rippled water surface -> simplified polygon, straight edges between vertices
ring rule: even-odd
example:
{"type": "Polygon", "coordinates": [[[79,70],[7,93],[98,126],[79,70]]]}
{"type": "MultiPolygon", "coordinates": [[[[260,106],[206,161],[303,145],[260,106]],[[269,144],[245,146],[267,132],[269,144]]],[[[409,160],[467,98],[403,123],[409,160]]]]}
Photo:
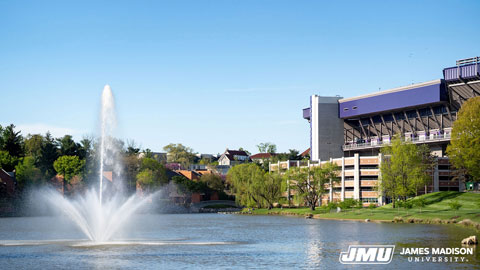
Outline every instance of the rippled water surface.
{"type": "MultiPolygon", "coordinates": [[[[407,224],[369,223],[350,221],[316,220],[290,217],[270,216],[255,216],[208,214],[147,215],[135,216],[125,232],[119,232],[114,242],[100,243],[89,242],[75,226],[67,221],[54,217],[0,218],[0,269],[188,269],[243,269],[247,268],[266,269],[322,269],[351,268],[353,267],[339,264],[339,253],[347,250],[350,244],[396,244],[396,250],[392,261],[388,266],[393,269],[468,269],[477,268],[480,263],[479,251],[475,249],[475,255],[466,256],[467,263],[420,263],[408,262],[408,256],[398,255],[401,249],[407,247],[460,247],[460,240],[474,233],[459,226],[407,224]]],[[[372,269],[371,265],[353,268],[372,269]]]]}

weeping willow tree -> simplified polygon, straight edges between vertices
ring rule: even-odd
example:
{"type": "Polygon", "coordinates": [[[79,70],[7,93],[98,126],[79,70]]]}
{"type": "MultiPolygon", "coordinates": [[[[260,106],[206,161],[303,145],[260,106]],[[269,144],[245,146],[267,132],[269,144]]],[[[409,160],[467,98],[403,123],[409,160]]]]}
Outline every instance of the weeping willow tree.
{"type": "Polygon", "coordinates": [[[265,173],[258,164],[249,163],[247,164],[242,164],[232,167],[227,174],[227,182],[235,196],[238,203],[248,207],[256,207],[260,208],[265,207],[269,209],[273,207],[274,203],[278,201],[284,189],[284,178],[277,173],[265,173]]]}

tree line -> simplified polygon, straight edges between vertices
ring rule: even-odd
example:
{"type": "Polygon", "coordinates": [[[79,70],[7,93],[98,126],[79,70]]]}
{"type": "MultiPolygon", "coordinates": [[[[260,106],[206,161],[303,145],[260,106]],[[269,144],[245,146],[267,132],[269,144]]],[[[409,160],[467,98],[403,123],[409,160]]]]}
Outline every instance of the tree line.
{"type": "Polygon", "coordinates": [[[298,167],[292,168],[284,174],[278,172],[266,172],[259,164],[251,163],[237,165],[230,169],[227,175],[227,184],[239,204],[249,207],[265,208],[272,209],[275,203],[281,204],[289,202],[290,198],[285,198],[285,194],[288,190],[292,190],[296,199],[304,204],[314,210],[325,193],[328,185],[333,185],[339,181],[338,173],[339,167],[335,164],[329,162],[321,166],[309,167],[298,167]]]}
{"type": "MultiPolygon", "coordinates": [[[[70,134],[55,139],[48,131],[45,135],[37,134],[29,134],[24,137],[12,124],[5,127],[0,126],[0,167],[8,172],[15,171],[17,186],[19,193],[33,187],[37,187],[47,184],[57,175],[62,175],[65,195],[76,191],[80,191],[98,179],[99,168],[98,141],[90,137],[85,137],[77,143],[70,134]]],[[[172,175],[168,175],[165,162],[175,162],[187,166],[195,161],[196,156],[192,149],[181,144],[169,144],[163,148],[168,153],[167,160],[162,160],[157,157],[148,149],[141,150],[133,141],[124,141],[117,139],[112,140],[120,151],[120,156],[122,167],[122,175],[126,188],[127,193],[135,192],[137,188],[141,188],[144,192],[152,192],[172,181],[172,175]]],[[[202,175],[197,184],[178,174],[174,179],[180,190],[184,192],[202,192],[207,194],[217,191],[223,196],[224,183],[221,177],[215,174],[202,175]]]]}

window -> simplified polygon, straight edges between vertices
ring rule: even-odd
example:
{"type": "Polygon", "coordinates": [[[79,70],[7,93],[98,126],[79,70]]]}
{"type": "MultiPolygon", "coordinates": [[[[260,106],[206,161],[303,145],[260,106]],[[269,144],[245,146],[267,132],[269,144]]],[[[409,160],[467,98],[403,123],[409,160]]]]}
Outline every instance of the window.
{"type": "Polygon", "coordinates": [[[449,170],[450,168],[450,166],[448,165],[438,165],[438,169],[441,170],[449,170]]]}
{"type": "Polygon", "coordinates": [[[348,111],[349,109],[348,108],[344,108],[344,111],[348,111]]]}
{"type": "Polygon", "coordinates": [[[359,107],[355,106],[352,106],[354,107],[351,109],[355,110],[359,107]]]}
{"type": "Polygon", "coordinates": [[[361,199],[363,203],[378,203],[378,198],[363,198],[361,199]]]}

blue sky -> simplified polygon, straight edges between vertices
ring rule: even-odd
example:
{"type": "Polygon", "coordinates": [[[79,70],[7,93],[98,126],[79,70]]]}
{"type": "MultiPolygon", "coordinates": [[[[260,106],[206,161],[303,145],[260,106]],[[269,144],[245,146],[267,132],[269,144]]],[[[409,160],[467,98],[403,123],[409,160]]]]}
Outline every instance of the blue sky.
{"type": "Polygon", "coordinates": [[[202,153],[221,153],[227,148],[234,149],[242,146],[254,153],[259,142],[274,142],[282,152],[292,148],[302,151],[309,147],[309,124],[302,118],[301,109],[308,106],[310,94],[351,96],[441,78],[443,68],[455,65],[455,60],[480,55],[478,20],[472,12],[480,9],[480,1],[199,1],[2,1],[0,5],[0,125],[14,123],[26,132],[46,132],[48,128],[56,136],[71,132],[78,140],[85,134],[97,134],[99,101],[104,84],[110,84],[116,97],[121,137],[134,140],[144,148],[161,151],[163,146],[172,142],[185,144],[202,153]]]}

